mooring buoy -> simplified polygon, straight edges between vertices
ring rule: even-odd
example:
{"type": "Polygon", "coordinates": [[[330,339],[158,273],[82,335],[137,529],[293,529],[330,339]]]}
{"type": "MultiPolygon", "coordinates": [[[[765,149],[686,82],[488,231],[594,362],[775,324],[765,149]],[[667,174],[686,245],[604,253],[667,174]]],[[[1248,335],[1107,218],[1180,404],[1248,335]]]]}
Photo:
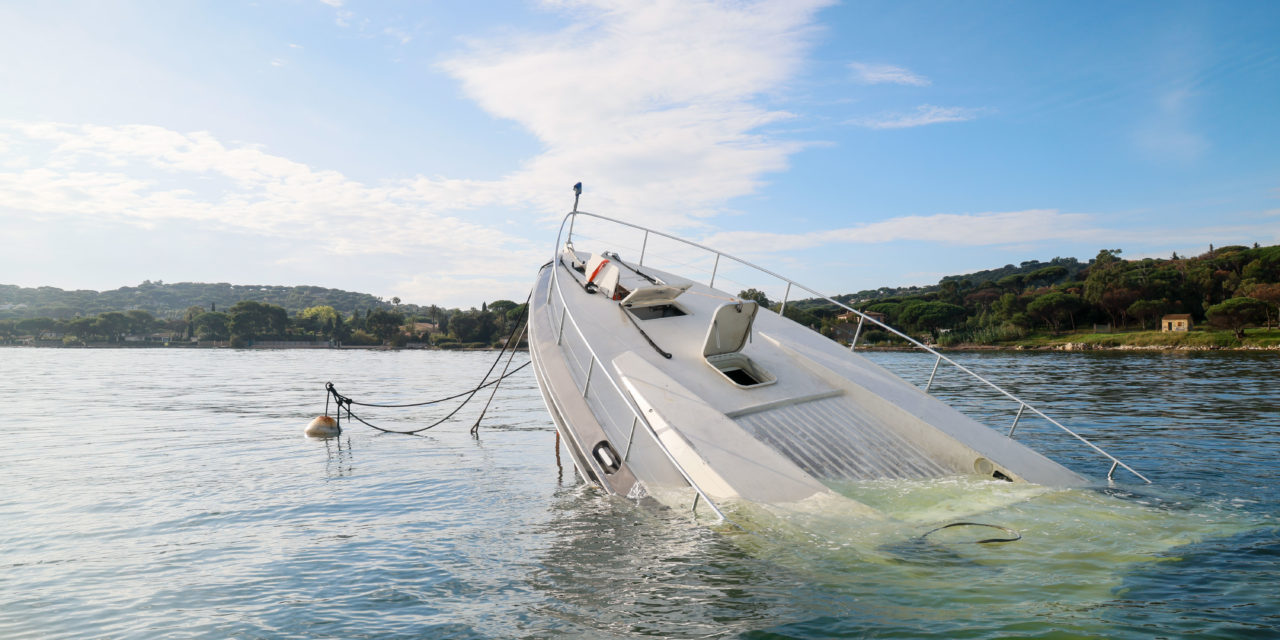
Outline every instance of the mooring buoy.
{"type": "Polygon", "coordinates": [[[341,429],[337,422],[331,417],[327,415],[321,415],[313,419],[307,426],[304,432],[306,436],[313,437],[332,437],[337,436],[341,433],[341,429]]]}

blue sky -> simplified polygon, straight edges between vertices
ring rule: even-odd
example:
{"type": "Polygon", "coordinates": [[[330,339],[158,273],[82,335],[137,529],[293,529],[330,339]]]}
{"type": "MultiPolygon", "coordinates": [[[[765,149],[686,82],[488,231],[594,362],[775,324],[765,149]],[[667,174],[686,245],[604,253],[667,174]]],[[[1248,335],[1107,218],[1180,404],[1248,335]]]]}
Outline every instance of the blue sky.
{"type": "Polygon", "coordinates": [[[1273,2],[773,2],[627,2],[611,0],[463,3],[260,0],[256,2],[0,3],[0,274],[0,283],[104,290],[151,280],[330,286],[464,308],[497,298],[523,298],[538,265],[550,257],[560,216],[572,205],[571,184],[584,181],[583,209],[689,236],[835,294],[884,285],[932,284],[941,276],[1056,256],[1092,257],[1101,248],[1122,248],[1128,257],[1201,253],[1211,244],[1280,244],[1280,4],[1273,2]]]}

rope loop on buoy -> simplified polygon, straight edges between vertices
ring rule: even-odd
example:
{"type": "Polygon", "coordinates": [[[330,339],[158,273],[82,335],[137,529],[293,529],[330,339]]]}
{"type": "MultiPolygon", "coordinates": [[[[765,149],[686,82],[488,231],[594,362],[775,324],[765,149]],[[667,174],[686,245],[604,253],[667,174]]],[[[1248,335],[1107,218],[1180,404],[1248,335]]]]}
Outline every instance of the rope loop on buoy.
{"type": "MultiPolygon", "coordinates": [[[[330,398],[337,404],[336,418],[340,427],[344,409],[349,420],[354,420],[383,433],[393,433],[405,435],[416,435],[446,422],[452,418],[475,397],[478,392],[487,387],[494,386],[494,392],[489,399],[491,403],[500,382],[528,366],[528,362],[508,371],[516,350],[513,340],[518,332],[522,336],[527,325],[524,321],[528,311],[528,306],[532,296],[532,289],[524,304],[520,315],[502,348],[479,384],[473,388],[450,396],[420,402],[396,404],[361,402],[339,392],[331,381],[325,383],[327,416],[330,398]],[[353,405],[376,408],[405,408],[431,405],[463,397],[467,397],[445,416],[428,425],[413,430],[397,430],[384,428],[369,422],[351,411],[353,405]],[[501,375],[491,380],[489,379],[509,348],[511,353],[501,375]]],[[[483,411],[470,431],[475,434],[484,415],[483,411]]]]}

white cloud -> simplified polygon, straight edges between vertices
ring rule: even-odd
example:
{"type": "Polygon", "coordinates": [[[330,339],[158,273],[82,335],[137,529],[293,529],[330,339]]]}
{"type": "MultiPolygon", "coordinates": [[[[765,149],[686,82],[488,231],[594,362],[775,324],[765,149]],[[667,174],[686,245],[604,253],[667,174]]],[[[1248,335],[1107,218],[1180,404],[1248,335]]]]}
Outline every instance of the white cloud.
{"type": "Polygon", "coordinates": [[[343,0],[318,0],[322,3],[331,7],[339,8],[339,7],[343,6],[343,0]]]}
{"type": "Polygon", "coordinates": [[[932,83],[928,78],[916,74],[905,68],[891,65],[856,62],[852,62],[848,65],[853,74],[854,80],[859,83],[871,85],[878,84],[894,84],[914,86],[927,86],[932,83]]]}
{"type": "Polygon", "coordinates": [[[604,1],[563,3],[586,12],[587,18],[555,34],[474,43],[470,52],[443,63],[443,68],[461,81],[466,94],[494,116],[518,122],[540,139],[546,150],[504,181],[507,187],[529,194],[548,211],[562,211],[564,186],[580,179],[587,185],[589,207],[668,226],[689,225],[697,218],[717,212],[726,200],[755,191],[765,173],[785,170],[788,156],[802,147],[797,143],[769,138],[759,128],[789,118],[790,114],[757,106],[756,97],[784,85],[796,72],[809,41],[811,18],[827,0],[752,3],[667,1],[650,4],[604,1]]]}
{"type": "MultiPolygon", "coordinates": [[[[527,287],[528,265],[543,262],[541,235],[507,231],[487,220],[511,218],[547,220],[569,208],[569,186],[581,179],[587,186],[582,208],[665,228],[698,228],[708,216],[723,213],[726,201],[756,191],[766,173],[782,171],[801,143],[769,135],[762,128],[793,116],[761,105],[761,95],[779,90],[797,74],[810,41],[814,14],[831,0],[738,2],[666,0],[646,5],[613,0],[549,2],[574,19],[569,26],[550,34],[503,35],[474,43],[440,65],[484,111],[523,126],[539,140],[543,150],[506,175],[484,181],[458,176],[429,176],[365,183],[246,144],[229,143],[208,132],[181,132],[149,125],[104,126],[42,122],[0,122],[0,138],[11,156],[32,157],[33,162],[0,167],[0,213],[150,227],[173,221],[193,222],[200,228],[249,233],[314,245],[319,255],[430,255],[401,278],[405,287],[454,286],[460,294],[475,295],[476,280],[450,266],[501,250],[509,271],[486,274],[492,281],[527,287]]],[[[352,12],[337,8],[338,23],[347,24],[352,12]]]]}
{"type": "Polygon", "coordinates": [[[394,27],[386,27],[383,31],[384,34],[392,38],[402,45],[407,44],[412,41],[413,38],[408,33],[401,29],[394,27]]]}
{"type": "Polygon", "coordinates": [[[916,127],[939,123],[967,121],[977,118],[981,111],[977,109],[958,107],[941,107],[927,104],[917,107],[914,112],[891,114],[884,114],[874,117],[850,120],[846,123],[874,129],[892,129],[916,127]]]}
{"type": "Polygon", "coordinates": [[[47,154],[42,167],[0,172],[0,208],[47,216],[75,216],[140,225],[173,219],[199,221],[221,229],[237,229],[281,237],[312,238],[324,249],[337,254],[400,252],[428,246],[452,255],[505,245],[517,250],[526,245],[523,239],[445,214],[447,210],[465,209],[465,204],[422,200],[404,183],[364,185],[333,171],[318,170],[250,146],[227,146],[207,132],[183,134],[159,127],[138,125],[114,127],[76,125],[6,123],[10,137],[47,154]]]}

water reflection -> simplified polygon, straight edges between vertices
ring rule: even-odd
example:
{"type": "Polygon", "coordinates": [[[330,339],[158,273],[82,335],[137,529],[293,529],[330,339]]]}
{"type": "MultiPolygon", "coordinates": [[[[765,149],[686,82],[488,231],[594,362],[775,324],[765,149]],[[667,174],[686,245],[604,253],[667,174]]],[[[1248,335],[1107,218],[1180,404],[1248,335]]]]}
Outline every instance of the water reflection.
{"type": "Polygon", "coordinates": [[[323,438],[326,454],[326,477],[333,478],[348,476],[352,474],[354,456],[350,436],[340,436],[330,438],[323,438]]]}
{"type": "Polygon", "coordinates": [[[549,544],[529,577],[529,584],[546,597],[538,613],[564,622],[560,632],[595,637],[646,635],[665,637],[723,637],[770,625],[772,621],[794,617],[807,604],[796,598],[799,585],[781,567],[760,561],[712,530],[698,526],[684,516],[653,505],[637,505],[582,485],[558,491],[551,507],[553,517],[545,526],[549,544]]]}

